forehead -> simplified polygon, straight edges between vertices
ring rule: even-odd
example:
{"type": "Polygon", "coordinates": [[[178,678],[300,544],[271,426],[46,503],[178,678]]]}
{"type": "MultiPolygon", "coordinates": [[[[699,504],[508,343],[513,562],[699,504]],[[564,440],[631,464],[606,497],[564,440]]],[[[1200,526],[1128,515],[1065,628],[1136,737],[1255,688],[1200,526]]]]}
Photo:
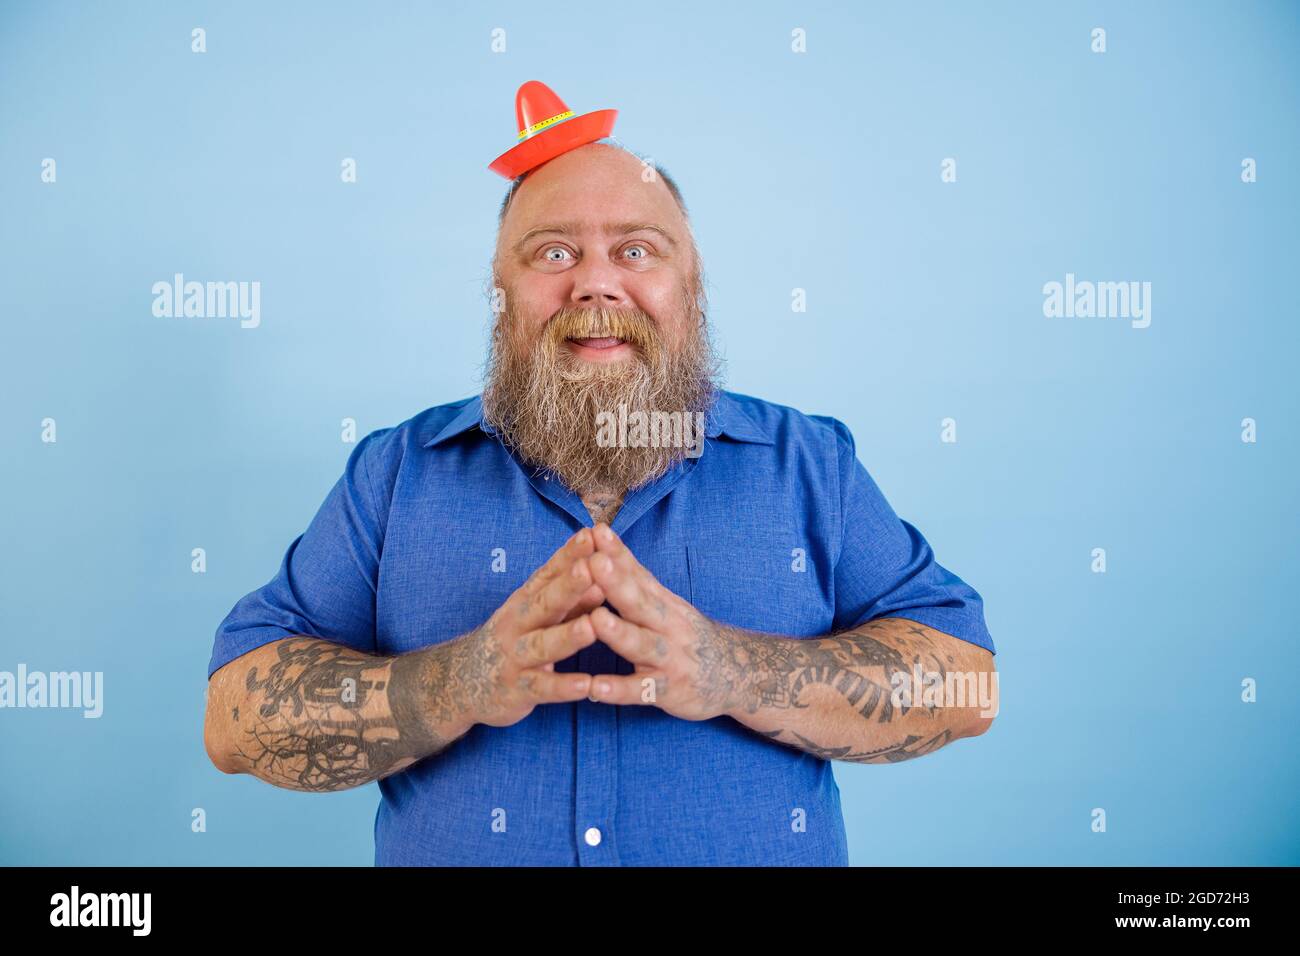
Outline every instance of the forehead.
{"type": "Polygon", "coordinates": [[[644,176],[642,172],[650,168],[626,151],[603,144],[590,144],[556,158],[529,175],[517,189],[501,227],[501,240],[511,245],[527,232],[552,224],[566,224],[577,231],[597,235],[614,231],[614,227],[630,223],[644,223],[658,226],[672,238],[681,241],[685,228],[680,210],[667,186],[659,176],[644,176]]]}

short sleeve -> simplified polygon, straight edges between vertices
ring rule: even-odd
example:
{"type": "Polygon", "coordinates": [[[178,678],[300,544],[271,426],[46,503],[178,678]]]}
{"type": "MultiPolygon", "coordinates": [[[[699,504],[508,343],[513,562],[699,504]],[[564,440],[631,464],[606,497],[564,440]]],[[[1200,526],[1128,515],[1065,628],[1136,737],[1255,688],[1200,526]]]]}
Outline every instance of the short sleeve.
{"type": "Polygon", "coordinates": [[[847,426],[832,418],[837,437],[842,526],[841,548],[834,574],[836,600],[835,631],[846,630],[882,617],[905,617],[997,653],[985,621],[982,598],[970,585],[938,563],[929,543],[917,528],[898,517],[864,466],[857,459],[854,440],[847,426]]]}
{"type": "Polygon", "coordinates": [[[217,628],[208,676],[230,661],[266,643],[296,635],[306,635],[340,643],[365,653],[377,653],[375,601],[381,538],[381,521],[372,492],[368,461],[374,457],[376,439],[389,429],[381,429],[366,436],[350,454],[343,474],[333,486],[306,531],[290,542],[275,578],[241,598],[217,628]]]}

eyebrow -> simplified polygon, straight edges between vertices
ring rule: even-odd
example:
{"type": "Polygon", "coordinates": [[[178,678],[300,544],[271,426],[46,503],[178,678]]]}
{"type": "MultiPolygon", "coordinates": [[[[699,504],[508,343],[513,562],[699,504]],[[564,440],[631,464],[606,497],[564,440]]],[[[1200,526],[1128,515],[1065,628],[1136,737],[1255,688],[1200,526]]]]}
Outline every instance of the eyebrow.
{"type": "MultiPolygon", "coordinates": [[[[634,222],[625,222],[621,223],[608,223],[603,226],[604,235],[624,235],[640,231],[652,231],[663,237],[674,249],[678,244],[675,238],[661,227],[652,223],[634,222]]],[[[528,241],[540,234],[552,233],[574,236],[580,231],[578,223],[563,222],[535,227],[527,231],[514,245],[514,252],[520,252],[528,241]]]]}

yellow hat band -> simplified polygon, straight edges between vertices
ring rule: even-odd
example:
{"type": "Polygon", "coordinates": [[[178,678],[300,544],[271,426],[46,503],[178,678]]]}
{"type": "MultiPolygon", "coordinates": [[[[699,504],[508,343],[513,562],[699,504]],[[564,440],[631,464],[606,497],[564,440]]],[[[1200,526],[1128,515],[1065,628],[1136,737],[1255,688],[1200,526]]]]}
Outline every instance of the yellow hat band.
{"type": "Polygon", "coordinates": [[[573,111],[570,110],[547,119],[521,131],[518,135],[518,139],[522,140],[546,128],[574,116],[573,111]]]}

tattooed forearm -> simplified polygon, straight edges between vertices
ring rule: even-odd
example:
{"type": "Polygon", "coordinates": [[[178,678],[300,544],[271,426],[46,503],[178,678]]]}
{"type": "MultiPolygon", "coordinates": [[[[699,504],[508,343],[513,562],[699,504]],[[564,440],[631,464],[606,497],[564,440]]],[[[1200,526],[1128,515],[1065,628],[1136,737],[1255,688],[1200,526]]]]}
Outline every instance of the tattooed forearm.
{"type": "Polygon", "coordinates": [[[799,700],[805,687],[813,683],[833,687],[867,719],[878,713],[880,722],[891,720],[894,711],[889,699],[889,680],[894,672],[907,669],[901,652],[876,638],[867,630],[817,639],[797,640],[768,636],[707,623],[699,634],[697,653],[701,663],[701,678],[710,699],[726,699],[730,706],[752,714],[761,708],[801,708],[809,705],[799,700]]]}
{"type": "MultiPolygon", "coordinates": [[[[482,651],[482,642],[460,639],[396,657],[374,657],[338,644],[304,636],[277,641],[230,663],[213,677],[211,694],[225,703],[231,719],[220,727],[209,726],[208,734],[232,771],[249,773],[277,786],[306,791],[331,791],[351,788],[385,777],[447,747],[473,726],[474,703],[484,687],[492,662],[482,651]]],[[[209,725],[219,709],[215,699],[209,708],[209,725]]]]}
{"type": "Polygon", "coordinates": [[[893,763],[930,753],[958,738],[982,733],[996,709],[985,694],[974,693],[996,677],[989,652],[905,618],[882,618],[850,631],[818,638],[794,639],[729,627],[701,617],[693,650],[699,665],[699,694],[719,704],[735,719],[771,739],[826,759],[870,763],[893,763]],[[955,702],[941,692],[960,683],[963,700],[955,702]]]}
{"type": "Polygon", "coordinates": [[[954,739],[951,730],[945,730],[925,741],[915,735],[908,735],[900,742],[872,750],[855,752],[852,747],[822,747],[797,732],[778,730],[762,734],[771,739],[792,745],[823,759],[865,763],[898,762],[933,752],[954,739]],[[791,740],[782,740],[782,734],[788,734],[791,740]]]}

